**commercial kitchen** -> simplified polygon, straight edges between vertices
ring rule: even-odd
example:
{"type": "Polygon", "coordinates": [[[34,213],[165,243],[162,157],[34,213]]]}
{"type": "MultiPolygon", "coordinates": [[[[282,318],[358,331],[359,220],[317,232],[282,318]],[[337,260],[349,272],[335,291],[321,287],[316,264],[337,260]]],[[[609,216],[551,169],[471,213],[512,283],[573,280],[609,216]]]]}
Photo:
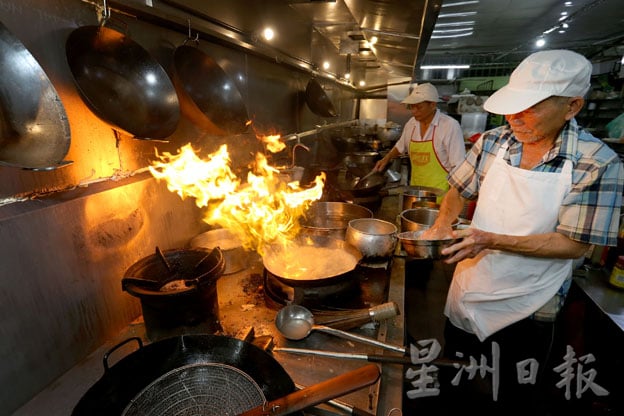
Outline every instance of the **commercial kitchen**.
{"type": "MultiPolygon", "coordinates": [[[[422,213],[436,213],[439,189],[409,186],[410,164],[406,156],[395,159],[384,173],[368,176],[376,161],[389,152],[411,115],[401,102],[416,83],[432,82],[440,93],[439,109],[460,121],[467,150],[481,133],[504,123],[504,119],[484,111],[483,102],[508,81],[510,73],[522,59],[540,47],[574,49],[592,62],[592,86],[577,122],[620,154],[624,149],[624,11],[617,0],[544,1],[368,0],[55,0],[0,0],[0,115],[0,310],[0,415],[237,414],[253,408],[260,414],[343,415],[438,415],[443,402],[455,399],[447,376],[467,369],[466,360],[448,361],[435,355],[444,342],[444,304],[454,268],[435,251],[412,253],[397,237],[422,225],[422,213]]],[[[623,415],[624,291],[609,281],[624,244],[614,247],[593,246],[574,270],[572,286],[561,314],[564,329],[553,341],[553,356],[562,358],[571,349],[580,357],[597,390],[578,383],[570,396],[553,374],[549,397],[552,415],[623,415]]],[[[466,205],[459,222],[469,225],[473,206],[466,205]]]]}

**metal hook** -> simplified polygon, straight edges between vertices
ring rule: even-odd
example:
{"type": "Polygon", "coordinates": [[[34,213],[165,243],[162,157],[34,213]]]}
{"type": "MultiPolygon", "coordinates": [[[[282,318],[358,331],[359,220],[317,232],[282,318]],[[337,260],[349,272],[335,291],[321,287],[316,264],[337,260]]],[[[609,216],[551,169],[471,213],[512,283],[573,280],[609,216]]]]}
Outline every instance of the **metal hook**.
{"type": "Polygon", "coordinates": [[[188,31],[187,38],[183,43],[185,46],[188,41],[192,41],[196,43],[197,44],[199,44],[199,33],[196,33],[195,38],[192,38],[190,19],[187,19],[188,31]]]}
{"type": "Polygon", "coordinates": [[[103,0],[103,7],[102,16],[103,22],[107,21],[111,16],[111,12],[109,6],[108,8],[107,1],[105,0],[103,0]]]}

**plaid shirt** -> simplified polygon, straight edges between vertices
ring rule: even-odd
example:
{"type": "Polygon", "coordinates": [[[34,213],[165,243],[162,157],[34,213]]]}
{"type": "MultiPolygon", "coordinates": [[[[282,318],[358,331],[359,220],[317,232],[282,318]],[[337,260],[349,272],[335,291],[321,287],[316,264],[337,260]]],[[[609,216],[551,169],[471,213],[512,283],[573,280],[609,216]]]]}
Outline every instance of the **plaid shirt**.
{"type": "MultiPolygon", "coordinates": [[[[565,160],[569,159],[573,162],[572,185],[570,193],[565,197],[559,212],[556,231],[574,240],[585,243],[606,246],[616,246],[619,224],[619,219],[624,183],[624,168],[618,155],[603,142],[580,128],[573,118],[563,129],[549,153],[532,170],[542,172],[560,172],[565,160]]],[[[522,145],[515,137],[511,129],[506,125],[484,133],[467,154],[464,162],[451,171],[448,177],[450,185],[458,189],[463,197],[474,201],[478,196],[480,187],[502,144],[509,142],[509,148],[504,157],[511,166],[518,167],[521,161],[522,145]]]]}

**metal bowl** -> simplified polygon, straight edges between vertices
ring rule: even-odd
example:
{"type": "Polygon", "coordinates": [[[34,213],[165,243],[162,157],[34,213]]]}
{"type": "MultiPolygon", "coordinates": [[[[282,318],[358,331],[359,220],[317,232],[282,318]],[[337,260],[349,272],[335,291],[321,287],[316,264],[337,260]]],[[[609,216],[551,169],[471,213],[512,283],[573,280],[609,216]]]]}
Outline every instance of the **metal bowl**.
{"type": "Polygon", "coordinates": [[[344,240],[349,221],[361,218],[373,218],[373,212],[365,207],[351,203],[337,202],[314,202],[310,207],[301,223],[302,229],[302,233],[309,235],[322,236],[337,238],[344,240]]]}
{"type": "Polygon", "coordinates": [[[460,239],[453,238],[438,240],[425,240],[420,238],[420,236],[425,230],[421,230],[419,231],[408,231],[399,233],[398,237],[403,249],[409,257],[424,259],[439,259],[445,257],[441,254],[441,250],[459,241],[460,239]]]}
{"type": "MultiPolygon", "coordinates": [[[[435,207],[424,206],[405,210],[401,212],[400,216],[401,224],[401,232],[412,231],[422,231],[432,226],[439,214],[439,209],[435,207]]],[[[452,225],[454,229],[459,224],[470,224],[471,221],[458,217],[452,225]]],[[[431,204],[431,202],[420,202],[414,204],[424,204],[426,203],[431,204]]]]}
{"type": "Polygon", "coordinates": [[[404,210],[414,208],[414,204],[418,202],[431,202],[435,204],[438,196],[438,194],[434,192],[426,190],[420,189],[408,189],[403,192],[403,201],[402,205],[404,210]]]}
{"type": "Polygon", "coordinates": [[[345,241],[358,249],[364,257],[370,258],[381,257],[388,257],[392,255],[398,242],[397,235],[397,227],[391,223],[380,219],[372,218],[363,218],[350,221],[347,228],[345,241]]]}

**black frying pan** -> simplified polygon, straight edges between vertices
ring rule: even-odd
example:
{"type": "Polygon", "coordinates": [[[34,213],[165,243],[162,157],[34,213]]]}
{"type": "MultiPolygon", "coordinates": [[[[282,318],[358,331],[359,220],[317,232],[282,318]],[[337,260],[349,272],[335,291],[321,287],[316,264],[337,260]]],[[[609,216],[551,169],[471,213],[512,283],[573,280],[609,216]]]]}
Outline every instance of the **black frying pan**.
{"type": "MultiPolygon", "coordinates": [[[[142,402],[151,400],[143,393],[171,374],[179,378],[186,378],[187,370],[202,369],[208,371],[215,365],[223,366],[224,375],[235,374],[241,382],[254,384],[261,389],[262,393],[269,402],[296,391],[296,387],[288,374],[278,362],[268,353],[252,344],[231,337],[212,335],[184,335],[156,342],[143,347],[127,356],[109,368],[107,362],[108,353],[104,358],[105,374],[86,393],[73,409],[72,416],[112,416],[121,415],[127,407],[145,404],[152,411],[159,406],[170,406],[176,399],[177,393],[170,389],[152,392],[156,394],[151,405],[142,402]],[[236,369],[241,371],[230,371],[236,369]]],[[[220,396],[220,400],[235,400],[238,395],[233,391],[220,396]]],[[[186,407],[182,398],[177,402],[186,407]]],[[[126,414],[143,414],[139,411],[126,414]]],[[[186,388],[193,384],[189,382],[186,388]]]]}
{"type": "Polygon", "coordinates": [[[173,83],[163,68],[145,49],[125,35],[115,30],[100,25],[79,27],[71,32],[66,42],[66,57],[79,92],[85,103],[97,116],[116,130],[141,139],[162,139],[171,135],[177,127],[180,117],[179,101],[173,83]]]}
{"type": "Polygon", "coordinates": [[[187,45],[183,45],[176,48],[174,52],[174,84],[179,95],[182,112],[196,124],[211,133],[216,134],[236,134],[245,132],[247,128],[248,115],[241,95],[234,82],[231,81],[219,65],[210,57],[195,47],[187,45]]]}
{"type": "Polygon", "coordinates": [[[25,46],[0,22],[0,72],[2,76],[0,80],[0,164],[29,169],[51,169],[68,164],[62,160],[68,152],[70,144],[70,131],[65,110],[56,91],[43,70],[25,46]]]}

